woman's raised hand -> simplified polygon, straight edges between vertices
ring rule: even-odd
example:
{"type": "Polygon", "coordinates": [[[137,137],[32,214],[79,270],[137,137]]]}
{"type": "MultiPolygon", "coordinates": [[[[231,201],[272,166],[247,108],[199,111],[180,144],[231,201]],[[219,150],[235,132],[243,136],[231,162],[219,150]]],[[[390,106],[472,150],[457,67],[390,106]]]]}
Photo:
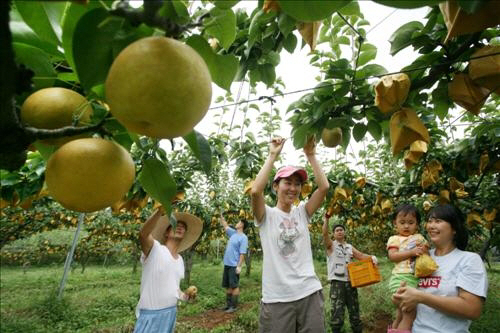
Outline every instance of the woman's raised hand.
{"type": "Polygon", "coordinates": [[[316,143],[315,139],[313,135],[311,135],[308,139],[303,149],[304,152],[306,156],[313,155],[315,155],[316,149],[316,143]]]}
{"type": "Polygon", "coordinates": [[[269,153],[278,156],[280,153],[286,140],[286,139],[279,137],[274,137],[271,142],[270,145],[269,149],[269,153]]]}

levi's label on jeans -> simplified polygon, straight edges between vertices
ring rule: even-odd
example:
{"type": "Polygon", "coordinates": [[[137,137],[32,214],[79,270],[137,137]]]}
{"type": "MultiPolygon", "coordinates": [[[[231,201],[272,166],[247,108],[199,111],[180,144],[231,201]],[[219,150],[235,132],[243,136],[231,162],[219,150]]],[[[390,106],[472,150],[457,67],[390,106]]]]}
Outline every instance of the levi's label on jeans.
{"type": "Polygon", "coordinates": [[[441,280],[441,276],[431,276],[433,277],[420,278],[418,286],[420,288],[439,288],[439,287],[441,280]]]}

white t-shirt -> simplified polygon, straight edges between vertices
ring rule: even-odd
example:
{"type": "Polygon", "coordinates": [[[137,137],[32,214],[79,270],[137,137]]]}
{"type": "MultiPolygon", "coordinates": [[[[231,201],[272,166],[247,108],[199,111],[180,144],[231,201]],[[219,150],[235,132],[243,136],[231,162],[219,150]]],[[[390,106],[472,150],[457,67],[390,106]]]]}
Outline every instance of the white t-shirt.
{"type": "Polygon", "coordinates": [[[155,239],[149,254],[146,258],[143,252],[141,256],[142,270],[140,292],[140,298],[136,310],[136,317],[139,313],[139,309],[150,309],[148,310],[160,309],[175,306],[179,297],[180,280],[184,277],[184,265],[182,257],[179,255],[177,259],[173,258],[169,250],[166,246],[162,245],[155,239]]]}
{"type": "Polygon", "coordinates": [[[327,260],[328,280],[349,281],[349,276],[347,268],[347,264],[352,261],[353,255],[352,245],[346,243],[342,244],[334,240],[332,246],[332,250],[331,255],[327,255],[327,260]]]}
{"type": "Polygon", "coordinates": [[[276,207],[265,206],[265,215],[260,225],[256,223],[259,228],[261,243],[263,251],[262,294],[262,301],[266,303],[289,302],[301,299],[323,288],[315,273],[313,262],[308,224],[310,220],[305,208],[303,201],[298,207],[294,206],[289,214],[276,207]]]}
{"type": "MultiPolygon", "coordinates": [[[[439,267],[430,277],[420,278],[419,286],[419,290],[435,295],[446,296],[458,296],[458,287],[464,290],[475,295],[486,298],[488,286],[488,282],[486,270],[482,261],[479,255],[475,253],[460,250],[456,248],[451,252],[443,256],[435,256],[435,249],[430,250],[431,257],[435,260],[439,267]]],[[[471,320],[448,315],[423,304],[417,305],[417,316],[413,324],[412,333],[443,332],[466,333],[471,323],[471,320]]]]}

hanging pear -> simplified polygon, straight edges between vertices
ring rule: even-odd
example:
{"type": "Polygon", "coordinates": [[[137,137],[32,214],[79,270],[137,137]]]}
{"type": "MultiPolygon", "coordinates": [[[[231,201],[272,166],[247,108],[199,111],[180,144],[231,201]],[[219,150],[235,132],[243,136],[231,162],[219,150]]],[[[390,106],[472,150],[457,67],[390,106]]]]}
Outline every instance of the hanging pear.
{"type": "Polygon", "coordinates": [[[469,63],[469,77],[478,85],[496,93],[500,95],[500,45],[488,45],[475,52],[471,57],[472,59],[469,63]]]}
{"type": "Polygon", "coordinates": [[[403,73],[383,76],[375,87],[375,105],[384,113],[389,113],[400,109],[407,97],[410,86],[410,80],[407,74],[403,73]]]}
{"type": "Polygon", "coordinates": [[[390,120],[390,134],[391,146],[393,155],[397,154],[416,140],[421,140],[429,143],[430,141],[428,130],[419,118],[414,110],[409,108],[403,108],[393,114],[390,120]]]}
{"type": "Polygon", "coordinates": [[[454,77],[452,81],[448,85],[448,92],[449,96],[454,102],[473,114],[478,115],[482,106],[484,105],[486,98],[488,94],[488,90],[479,86],[475,84],[467,74],[461,73],[457,73],[454,77]]]}

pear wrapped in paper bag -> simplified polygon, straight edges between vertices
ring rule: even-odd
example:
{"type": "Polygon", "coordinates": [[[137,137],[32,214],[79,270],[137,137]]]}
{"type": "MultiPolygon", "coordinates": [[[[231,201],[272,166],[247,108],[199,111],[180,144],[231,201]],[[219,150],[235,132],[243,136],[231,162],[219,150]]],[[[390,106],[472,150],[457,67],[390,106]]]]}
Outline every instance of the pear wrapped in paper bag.
{"type": "Polygon", "coordinates": [[[454,102],[467,110],[473,114],[478,115],[482,106],[484,105],[486,98],[489,93],[488,89],[479,86],[475,84],[467,74],[462,73],[458,73],[448,85],[448,92],[449,96],[454,102]]]}
{"type": "Polygon", "coordinates": [[[497,0],[487,1],[481,1],[482,3],[474,13],[467,13],[460,5],[460,1],[454,0],[440,2],[439,7],[446,25],[448,32],[444,42],[445,43],[453,37],[476,32],[483,30],[489,27],[494,27],[500,24],[500,7],[497,0]]]}
{"type": "Polygon", "coordinates": [[[469,63],[469,77],[478,85],[496,93],[500,95],[500,45],[487,45],[474,53],[471,57],[472,59],[469,63]]]}
{"type": "Polygon", "coordinates": [[[422,254],[416,258],[415,267],[415,276],[418,277],[425,277],[430,275],[436,271],[438,267],[437,263],[427,254],[422,254]]]}
{"type": "Polygon", "coordinates": [[[417,140],[425,141],[426,143],[430,143],[430,137],[427,129],[414,110],[409,108],[403,108],[396,112],[391,116],[390,123],[390,135],[391,147],[393,155],[397,154],[405,148],[417,140]]]}
{"type": "Polygon", "coordinates": [[[400,109],[407,98],[410,86],[410,80],[407,74],[399,73],[400,74],[389,75],[382,77],[375,87],[375,105],[384,113],[389,113],[400,109]]]}

